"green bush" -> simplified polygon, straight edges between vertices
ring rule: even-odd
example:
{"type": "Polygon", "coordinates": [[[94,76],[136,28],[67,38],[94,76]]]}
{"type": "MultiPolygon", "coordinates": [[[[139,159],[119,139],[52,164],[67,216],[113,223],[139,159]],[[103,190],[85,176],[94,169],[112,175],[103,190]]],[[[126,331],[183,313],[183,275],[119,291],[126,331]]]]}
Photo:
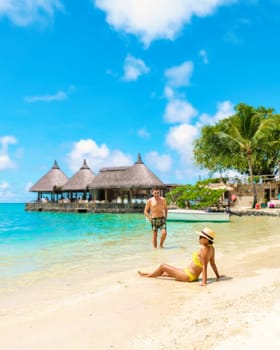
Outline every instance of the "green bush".
{"type": "Polygon", "coordinates": [[[212,206],[218,207],[221,197],[225,190],[212,190],[199,182],[194,185],[189,185],[179,186],[175,188],[166,194],[166,198],[168,205],[172,204],[177,206],[180,208],[185,208],[187,207],[193,209],[205,209],[209,207],[214,207],[212,206]]]}

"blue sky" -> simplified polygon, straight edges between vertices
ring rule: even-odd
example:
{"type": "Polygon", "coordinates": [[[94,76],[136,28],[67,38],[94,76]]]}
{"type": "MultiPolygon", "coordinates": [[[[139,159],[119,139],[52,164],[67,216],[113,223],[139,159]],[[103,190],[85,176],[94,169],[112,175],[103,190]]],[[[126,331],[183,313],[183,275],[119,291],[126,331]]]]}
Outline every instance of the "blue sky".
{"type": "Polygon", "coordinates": [[[144,162],[163,182],[180,184],[195,183],[198,179],[207,177],[208,173],[195,167],[192,158],[192,141],[199,136],[202,125],[211,124],[234,113],[234,106],[241,102],[255,106],[273,107],[279,114],[280,49],[279,0],[91,0],[0,0],[0,202],[24,202],[36,198],[35,194],[29,193],[29,188],[52,167],[55,159],[68,177],[72,176],[82,165],[84,158],[96,175],[103,166],[133,165],[139,152],[144,162]]]}

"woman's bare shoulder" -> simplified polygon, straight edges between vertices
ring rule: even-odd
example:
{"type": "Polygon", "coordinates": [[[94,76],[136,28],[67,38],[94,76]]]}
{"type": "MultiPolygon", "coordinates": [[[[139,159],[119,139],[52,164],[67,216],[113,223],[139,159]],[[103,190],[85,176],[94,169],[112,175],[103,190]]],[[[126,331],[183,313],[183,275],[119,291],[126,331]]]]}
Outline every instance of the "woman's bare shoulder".
{"type": "Polygon", "coordinates": [[[211,254],[213,252],[212,248],[213,248],[212,246],[200,245],[200,249],[199,251],[202,256],[204,256],[208,255],[211,250],[211,254]]]}

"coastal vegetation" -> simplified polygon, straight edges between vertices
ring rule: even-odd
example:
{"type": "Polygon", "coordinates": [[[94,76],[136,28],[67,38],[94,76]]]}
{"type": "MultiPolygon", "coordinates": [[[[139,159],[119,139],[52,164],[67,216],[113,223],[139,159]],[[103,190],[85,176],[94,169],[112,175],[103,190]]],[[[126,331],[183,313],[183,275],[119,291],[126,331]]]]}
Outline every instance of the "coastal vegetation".
{"type": "Polygon", "coordinates": [[[224,189],[213,190],[207,185],[213,181],[210,179],[205,181],[199,181],[194,185],[185,185],[179,186],[175,188],[166,194],[166,198],[168,205],[175,205],[180,208],[203,209],[214,206],[219,208],[219,203],[222,196],[224,192],[224,189]]]}
{"type": "MultiPolygon", "coordinates": [[[[193,153],[196,164],[203,168],[208,170],[210,174],[219,173],[222,183],[222,174],[227,171],[234,171],[241,175],[248,175],[252,187],[253,199],[252,206],[254,207],[258,200],[256,188],[256,184],[263,175],[273,178],[276,170],[280,173],[280,115],[274,113],[274,109],[262,107],[255,108],[240,102],[235,108],[235,114],[225,119],[219,121],[214,125],[207,125],[202,128],[200,137],[194,141],[194,148],[193,153]]],[[[224,190],[211,190],[207,184],[217,182],[216,179],[209,179],[205,181],[200,181],[193,185],[178,186],[168,193],[166,197],[169,204],[174,204],[181,208],[188,207],[196,209],[219,205],[219,202],[224,190]]]]}
{"type": "Polygon", "coordinates": [[[196,162],[201,168],[205,168],[213,173],[217,172],[221,174],[225,171],[232,170],[242,174],[246,174],[250,176],[250,181],[252,185],[253,201],[253,207],[257,201],[257,194],[254,180],[256,175],[273,175],[280,160],[280,115],[274,113],[274,109],[262,107],[255,108],[240,102],[235,108],[236,113],[228,118],[221,120],[212,126],[208,125],[202,128],[200,138],[196,139],[194,143],[194,158],[196,162]]]}

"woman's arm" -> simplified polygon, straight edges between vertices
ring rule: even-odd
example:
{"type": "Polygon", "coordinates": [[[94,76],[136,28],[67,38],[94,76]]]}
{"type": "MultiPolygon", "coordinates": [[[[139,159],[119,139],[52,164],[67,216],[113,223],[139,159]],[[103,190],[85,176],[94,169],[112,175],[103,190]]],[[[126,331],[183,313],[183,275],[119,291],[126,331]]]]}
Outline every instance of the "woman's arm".
{"type": "Polygon", "coordinates": [[[218,271],[215,261],[215,250],[213,247],[213,253],[210,259],[210,263],[211,267],[213,270],[218,280],[221,277],[218,271]]]}

